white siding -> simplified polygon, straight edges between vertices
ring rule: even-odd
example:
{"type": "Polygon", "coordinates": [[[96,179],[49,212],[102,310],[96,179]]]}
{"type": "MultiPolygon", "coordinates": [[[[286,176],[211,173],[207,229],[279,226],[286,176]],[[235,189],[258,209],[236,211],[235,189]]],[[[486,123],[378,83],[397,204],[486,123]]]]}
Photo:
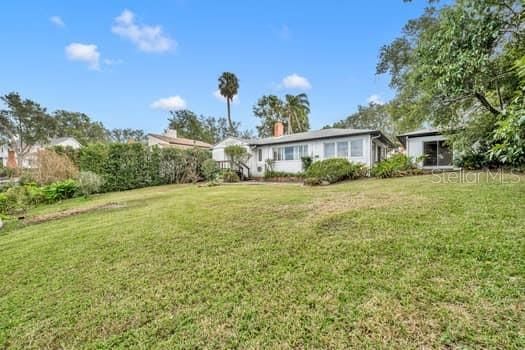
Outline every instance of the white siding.
{"type": "Polygon", "coordinates": [[[216,160],[217,161],[225,161],[229,160],[224,151],[226,147],[233,145],[241,145],[246,148],[248,152],[251,156],[249,161],[250,163],[253,158],[253,156],[250,147],[243,141],[238,139],[232,138],[228,138],[213,147],[212,152],[212,159],[216,160]]]}
{"type": "MultiPolygon", "coordinates": [[[[251,173],[255,176],[260,176],[264,175],[265,163],[267,159],[273,159],[273,148],[304,145],[308,145],[308,152],[310,157],[315,161],[324,160],[324,144],[329,143],[346,142],[362,140],[363,155],[358,157],[353,157],[349,154],[347,158],[351,162],[364,164],[370,166],[371,155],[370,152],[370,135],[360,135],[358,136],[349,136],[345,137],[306,141],[282,144],[258,146],[254,149],[251,166],[251,173]],[[258,149],[262,149],[262,161],[258,157],[258,149]]],[[[297,173],[302,171],[302,161],[300,160],[276,160],[274,163],[274,170],[292,173],[297,173]]],[[[349,153],[351,151],[349,147],[349,153]]]]}
{"type": "MultiPolygon", "coordinates": [[[[443,135],[434,135],[432,136],[408,137],[406,145],[406,154],[414,159],[415,159],[424,155],[423,148],[423,143],[431,141],[442,141],[448,139],[443,135]]],[[[418,162],[418,166],[422,168],[452,168],[452,166],[430,167],[423,167],[423,162],[418,162]]]]}

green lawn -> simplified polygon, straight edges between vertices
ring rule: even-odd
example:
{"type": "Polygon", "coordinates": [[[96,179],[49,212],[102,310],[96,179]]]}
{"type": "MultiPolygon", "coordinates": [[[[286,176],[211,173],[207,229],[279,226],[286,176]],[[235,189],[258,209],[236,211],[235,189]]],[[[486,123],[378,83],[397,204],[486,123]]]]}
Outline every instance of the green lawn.
{"type": "Polygon", "coordinates": [[[508,182],[520,179],[520,183],[434,184],[431,176],[380,180],[362,180],[325,187],[311,188],[293,185],[164,186],[73,200],[34,210],[31,215],[114,202],[125,207],[90,212],[43,223],[4,230],[0,234],[0,348],[342,348],[525,348],[525,178],[507,177],[508,182]]]}

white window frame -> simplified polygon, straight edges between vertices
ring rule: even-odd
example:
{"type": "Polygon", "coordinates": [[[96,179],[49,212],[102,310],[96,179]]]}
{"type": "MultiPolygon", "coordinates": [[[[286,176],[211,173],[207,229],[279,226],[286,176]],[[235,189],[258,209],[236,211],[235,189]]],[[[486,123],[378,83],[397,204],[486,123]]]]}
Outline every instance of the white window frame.
{"type": "Polygon", "coordinates": [[[340,142],[336,142],[336,148],[335,152],[337,157],[340,158],[348,158],[349,154],[349,143],[346,141],[338,141],[340,142]],[[345,154],[340,154],[340,145],[345,145],[346,147],[345,154]]]}
{"type": "Polygon", "coordinates": [[[360,138],[361,139],[350,140],[350,157],[354,157],[356,158],[363,157],[364,155],[364,139],[360,138]],[[360,154],[354,154],[354,148],[353,143],[355,143],[356,142],[360,142],[361,144],[360,150],[360,154]]]}
{"type": "Polygon", "coordinates": [[[323,158],[325,159],[334,158],[336,155],[336,143],[334,142],[327,142],[323,143],[323,158]],[[332,149],[333,151],[331,156],[328,156],[327,153],[327,145],[331,145],[333,147],[332,149]]]}

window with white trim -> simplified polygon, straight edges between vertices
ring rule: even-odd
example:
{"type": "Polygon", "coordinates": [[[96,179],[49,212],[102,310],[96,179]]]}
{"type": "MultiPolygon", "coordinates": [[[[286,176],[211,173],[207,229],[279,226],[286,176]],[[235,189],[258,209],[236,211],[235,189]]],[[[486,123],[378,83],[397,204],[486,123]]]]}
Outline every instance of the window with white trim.
{"type": "Polygon", "coordinates": [[[350,143],[350,156],[353,157],[362,157],[363,155],[363,139],[359,139],[355,140],[351,140],[350,143]]]}
{"type": "Polygon", "coordinates": [[[330,158],[335,156],[335,143],[333,142],[329,142],[331,143],[325,143],[323,144],[324,154],[324,158],[330,158]]]}
{"type": "Polygon", "coordinates": [[[337,142],[337,157],[344,158],[348,158],[348,142],[337,142]]]}
{"type": "Polygon", "coordinates": [[[277,147],[273,148],[273,160],[281,161],[282,160],[299,160],[303,157],[308,156],[308,145],[299,145],[297,146],[293,146],[277,147]]]}

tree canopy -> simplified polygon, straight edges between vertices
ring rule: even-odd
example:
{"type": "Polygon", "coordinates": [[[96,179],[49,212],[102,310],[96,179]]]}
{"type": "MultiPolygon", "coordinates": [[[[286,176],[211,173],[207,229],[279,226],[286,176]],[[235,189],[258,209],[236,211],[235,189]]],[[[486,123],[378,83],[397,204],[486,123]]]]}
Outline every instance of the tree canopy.
{"type": "MultiPolygon", "coordinates": [[[[437,6],[433,0],[422,16],[407,23],[403,29],[402,35],[381,49],[377,74],[389,73],[390,85],[396,90],[396,96],[390,103],[388,109],[398,130],[403,131],[429,124],[443,129],[457,131],[449,137],[459,155],[473,154],[478,158],[485,158],[484,165],[490,160],[515,164],[508,153],[516,155],[522,151],[510,151],[503,141],[511,128],[519,136],[522,126],[515,117],[523,113],[523,89],[520,84],[518,63],[525,53],[525,15],[523,2],[519,0],[458,0],[451,3],[437,6]],[[500,129],[498,134],[494,129],[500,129]]],[[[521,147],[525,150],[525,142],[521,147]]]]}
{"type": "Polygon", "coordinates": [[[256,127],[259,137],[269,137],[273,135],[273,127],[276,122],[281,122],[286,125],[287,133],[292,133],[303,132],[309,130],[309,117],[310,107],[307,95],[303,93],[296,95],[285,95],[284,101],[275,95],[265,95],[260,98],[253,107],[253,112],[256,117],[260,119],[260,124],[256,127]]]}
{"type": "Polygon", "coordinates": [[[45,142],[50,138],[55,127],[55,123],[52,117],[47,113],[46,109],[35,102],[31,100],[22,98],[18,93],[13,92],[1,97],[7,108],[0,111],[0,140],[3,144],[7,144],[9,148],[15,152],[19,163],[20,164],[33,145],[45,142]]]}
{"type": "Polygon", "coordinates": [[[232,124],[233,129],[231,129],[226,118],[220,118],[200,116],[189,110],[170,111],[171,116],[168,120],[168,128],[171,129],[177,130],[177,135],[181,137],[204,141],[213,144],[221,141],[229,136],[248,138],[252,137],[251,132],[247,130],[243,131],[240,130],[240,123],[234,121],[232,124]]]}
{"type": "Polygon", "coordinates": [[[53,136],[58,137],[73,137],[82,144],[85,145],[92,143],[102,142],[106,142],[109,136],[108,131],[101,122],[91,120],[90,117],[83,113],[77,112],[73,112],[62,110],[56,110],[53,114],[55,125],[53,136]]]}
{"type": "Polygon", "coordinates": [[[358,105],[358,111],[354,113],[342,120],[333,124],[332,127],[339,128],[371,129],[380,130],[391,137],[395,136],[395,131],[394,124],[388,110],[388,105],[384,105],[375,103],[370,103],[366,106],[358,105]]]}
{"type": "Polygon", "coordinates": [[[239,81],[235,74],[229,72],[225,72],[221,74],[218,80],[218,84],[219,92],[226,100],[227,104],[227,115],[230,132],[234,132],[234,125],[232,121],[231,114],[231,103],[233,99],[238,93],[239,85],[239,81]]]}
{"type": "Polygon", "coordinates": [[[459,0],[450,5],[445,5],[439,8],[429,7],[421,17],[408,22],[403,29],[403,35],[381,49],[377,72],[391,74],[390,84],[398,92],[392,104],[393,116],[403,128],[410,128],[428,120],[434,125],[449,128],[463,122],[467,112],[476,110],[498,115],[509,104],[516,89],[517,75],[511,64],[524,53],[523,7],[518,0],[459,0]]]}

